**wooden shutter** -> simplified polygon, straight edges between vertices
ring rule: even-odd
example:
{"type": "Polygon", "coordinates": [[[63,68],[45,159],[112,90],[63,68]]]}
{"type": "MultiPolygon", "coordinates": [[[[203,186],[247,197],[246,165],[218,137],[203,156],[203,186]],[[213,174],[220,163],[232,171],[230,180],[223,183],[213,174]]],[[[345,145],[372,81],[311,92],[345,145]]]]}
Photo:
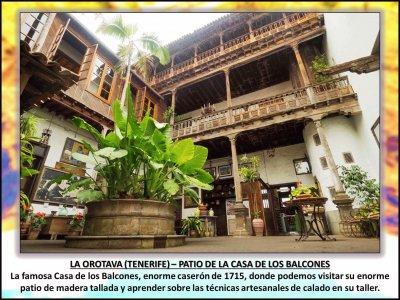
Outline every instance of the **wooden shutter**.
{"type": "Polygon", "coordinates": [[[86,50],[84,57],[83,57],[79,72],[79,81],[85,80],[90,76],[91,68],[98,46],[98,44],[94,44],[94,45],[89,46],[86,50]]]}
{"type": "Polygon", "coordinates": [[[68,19],[66,24],[60,26],[58,31],[53,42],[47,55],[48,59],[51,60],[53,59],[61,41],[64,34],[69,24],[70,20],[71,19],[68,19]]]}
{"type": "Polygon", "coordinates": [[[343,154],[345,163],[347,164],[352,163],[354,163],[354,159],[351,153],[350,152],[346,152],[344,153],[343,154]]]}
{"type": "Polygon", "coordinates": [[[143,105],[146,94],[146,86],[142,89],[138,89],[138,92],[136,98],[136,106],[134,106],[138,109],[136,111],[136,115],[139,119],[141,117],[143,109],[143,105]]]}
{"type": "Polygon", "coordinates": [[[320,161],[322,169],[326,169],[328,168],[328,164],[326,158],[324,157],[320,157],[320,161]]]}

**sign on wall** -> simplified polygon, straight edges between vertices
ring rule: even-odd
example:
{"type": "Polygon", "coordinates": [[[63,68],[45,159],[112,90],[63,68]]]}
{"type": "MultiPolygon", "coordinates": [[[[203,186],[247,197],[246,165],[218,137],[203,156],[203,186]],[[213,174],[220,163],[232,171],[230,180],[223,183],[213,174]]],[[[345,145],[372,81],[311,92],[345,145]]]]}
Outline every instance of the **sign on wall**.
{"type": "Polygon", "coordinates": [[[86,167],[86,164],[77,160],[72,157],[72,154],[76,152],[79,153],[83,154],[88,155],[89,152],[87,148],[81,143],[70,138],[66,138],[66,141],[62,153],[60,161],[63,162],[77,166],[84,168],[86,167]]]}

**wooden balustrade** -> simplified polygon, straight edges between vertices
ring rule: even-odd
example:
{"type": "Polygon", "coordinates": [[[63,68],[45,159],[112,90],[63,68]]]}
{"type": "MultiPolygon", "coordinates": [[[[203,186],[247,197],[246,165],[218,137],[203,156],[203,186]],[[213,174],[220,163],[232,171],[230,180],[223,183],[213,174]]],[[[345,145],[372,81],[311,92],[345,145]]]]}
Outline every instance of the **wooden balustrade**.
{"type": "MultiPolygon", "coordinates": [[[[262,117],[311,105],[311,102],[306,88],[301,88],[274,96],[253,101],[207,115],[176,123],[173,127],[172,137],[175,138],[197,133],[249,120],[255,120],[262,117]]],[[[325,82],[316,84],[311,87],[317,102],[340,98],[346,96],[354,94],[353,90],[349,82],[347,77],[342,77],[325,82]]]]}
{"type": "Polygon", "coordinates": [[[267,38],[276,33],[291,29],[291,27],[309,20],[318,18],[318,13],[296,13],[256,29],[253,32],[254,39],[252,39],[250,33],[247,33],[224,43],[221,48],[221,44],[215,47],[197,55],[197,62],[193,57],[158,73],[152,78],[152,84],[156,84],[167,79],[177,75],[180,73],[202,64],[210,60],[234,51],[242,46],[251,44],[263,38],[267,38]]]}

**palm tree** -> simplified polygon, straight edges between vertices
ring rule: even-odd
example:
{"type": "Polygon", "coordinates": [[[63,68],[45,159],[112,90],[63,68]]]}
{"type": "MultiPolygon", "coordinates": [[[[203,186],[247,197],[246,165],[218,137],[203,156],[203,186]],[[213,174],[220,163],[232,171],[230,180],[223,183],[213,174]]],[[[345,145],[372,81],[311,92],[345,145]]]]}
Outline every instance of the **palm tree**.
{"type": "Polygon", "coordinates": [[[121,15],[118,15],[108,22],[103,19],[97,31],[116,38],[120,41],[117,54],[120,60],[119,70],[126,70],[126,76],[121,99],[121,107],[124,107],[126,89],[128,88],[131,69],[131,65],[133,65],[137,72],[147,80],[150,80],[150,68],[154,71],[156,63],[154,57],[158,58],[160,64],[165,65],[169,63],[170,57],[168,50],[162,46],[158,38],[153,34],[144,34],[140,37],[136,37],[138,29],[136,25],[124,23],[121,15]]]}

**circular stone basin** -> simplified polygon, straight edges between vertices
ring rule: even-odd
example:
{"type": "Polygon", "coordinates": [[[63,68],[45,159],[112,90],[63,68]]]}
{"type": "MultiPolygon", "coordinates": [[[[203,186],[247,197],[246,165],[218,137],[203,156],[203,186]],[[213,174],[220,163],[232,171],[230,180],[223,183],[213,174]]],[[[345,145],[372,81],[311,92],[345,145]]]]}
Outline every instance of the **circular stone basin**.
{"type": "Polygon", "coordinates": [[[87,203],[87,213],[82,236],[72,236],[66,237],[66,247],[87,248],[160,248],[178,246],[183,245],[186,237],[182,235],[176,235],[174,228],[176,215],[174,206],[165,202],[149,200],[123,199],[117,200],[109,200],[87,203]]]}

